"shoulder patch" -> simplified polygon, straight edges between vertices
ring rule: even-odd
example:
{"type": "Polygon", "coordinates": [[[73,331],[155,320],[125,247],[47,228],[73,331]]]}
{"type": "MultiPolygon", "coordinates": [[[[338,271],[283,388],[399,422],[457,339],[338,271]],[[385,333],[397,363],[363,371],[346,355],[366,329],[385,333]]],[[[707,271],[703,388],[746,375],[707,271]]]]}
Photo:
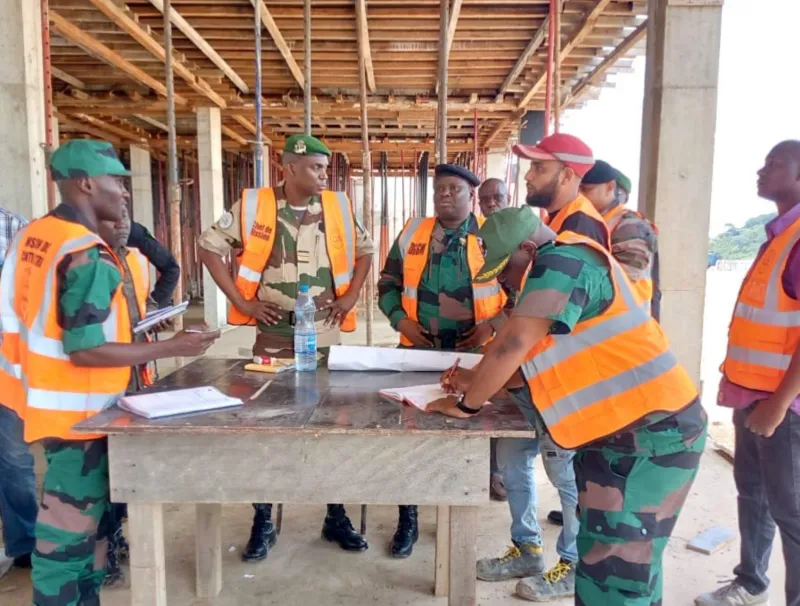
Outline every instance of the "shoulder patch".
{"type": "Polygon", "coordinates": [[[219,227],[223,229],[228,229],[233,225],[234,219],[233,214],[229,211],[225,211],[218,221],[219,227]]]}

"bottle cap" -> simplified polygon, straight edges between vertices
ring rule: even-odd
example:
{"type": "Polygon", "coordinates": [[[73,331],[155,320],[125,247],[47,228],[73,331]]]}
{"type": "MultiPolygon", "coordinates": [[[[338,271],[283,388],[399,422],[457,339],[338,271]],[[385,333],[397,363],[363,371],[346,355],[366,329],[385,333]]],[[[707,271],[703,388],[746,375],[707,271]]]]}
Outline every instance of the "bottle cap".
{"type": "Polygon", "coordinates": [[[307,284],[301,284],[299,287],[299,292],[303,294],[307,294],[309,291],[309,285],[307,284]]]}

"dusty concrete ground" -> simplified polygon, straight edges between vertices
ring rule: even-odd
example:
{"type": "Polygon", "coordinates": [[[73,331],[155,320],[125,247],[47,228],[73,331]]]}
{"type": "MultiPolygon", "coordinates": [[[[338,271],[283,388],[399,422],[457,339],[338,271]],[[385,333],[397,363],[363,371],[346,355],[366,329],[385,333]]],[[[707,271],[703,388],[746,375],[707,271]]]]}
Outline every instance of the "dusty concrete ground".
{"type": "MultiPolygon", "coordinates": [[[[363,554],[347,554],[319,539],[324,507],[294,504],[285,508],[283,532],[276,547],[266,562],[252,565],[242,563],[239,556],[248,536],[251,514],[249,504],[231,504],[223,509],[223,591],[217,599],[205,600],[194,597],[194,516],[192,507],[166,505],[165,519],[169,606],[333,606],[379,604],[383,606],[442,606],[447,600],[432,597],[435,532],[435,511],[431,508],[421,508],[421,537],[413,556],[406,561],[394,561],[385,554],[396,524],[396,508],[370,506],[368,531],[369,551],[363,554]]],[[[738,559],[738,540],[710,557],[686,550],[685,543],[714,524],[736,529],[736,496],[730,464],[709,449],[665,557],[665,606],[690,606],[698,593],[714,588],[729,577],[738,559]]],[[[478,555],[484,557],[503,554],[508,544],[509,513],[506,504],[494,503],[481,509],[478,555]]],[[[557,496],[537,461],[536,471],[540,497],[539,510],[549,561],[554,561],[558,529],[545,522],[546,513],[557,506],[557,496]]],[[[0,606],[28,606],[31,594],[28,571],[16,570],[0,582],[0,606]]],[[[478,582],[478,603],[482,606],[501,606],[525,603],[513,596],[515,582],[492,584],[478,582]]],[[[226,332],[208,354],[217,357],[237,357],[253,340],[253,329],[241,328],[226,332]]],[[[785,575],[778,538],[774,549],[771,567],[773,583],[771,591],[772,606],[786,606],[781,592],[785,575]]],[[[127,587],[103,591],[102,606],[122,606],[131,603],[127,587]]],[[[387,323],[377,321],[374,343],[389,345],[397,340],[387,323]]],[[[720,321],[705,326],[715,352],[722,334],[720,321]]],[[[364,343],[363,329],[344,338],[348,343],[364,343]]],[[[358,506],[349,507],[354,521],[358,526],[358,506]]],[[[171,360],[161,364],[162,375],[171,370],[171,360]]],[[[195,322],[201,316],[195,309],[190,316],[195,322]]],[[[724,428],[724,414],[715,417],[724,428]]],[[[567,606],[572,601],[563,599],[557,606],[567,606]]],[[[34,451],[41,467],[40,452],[34,451]]]]}

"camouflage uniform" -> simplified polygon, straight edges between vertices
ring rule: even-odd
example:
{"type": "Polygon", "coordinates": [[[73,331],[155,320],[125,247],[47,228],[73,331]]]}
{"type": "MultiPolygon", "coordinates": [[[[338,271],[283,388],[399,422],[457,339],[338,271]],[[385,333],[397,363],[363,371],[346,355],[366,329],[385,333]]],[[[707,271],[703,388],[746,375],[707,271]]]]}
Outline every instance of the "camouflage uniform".
{"type": "MultiPolygon", "coordinates": [[[[445,229],[437,222],[432,234],[427,265],[423,273],[418,290],[418,323],[432,335],[435,349],[454,350],[461,337],[475,326],[472,284],[471,274],[467,259],[466,239],[468,234],[477,234],[479,230],[478,222],[473,214],[456,229],[445,229]]],[[[403,261],[398,238],[392,246],[378,283],[379,307],[389,320],[393,328],[397,329],[397,324],[408,316],[402,307],[403,261]]]]}
{"type": "MultiPolygon", "coordinates": [[[[318,310],[335,301],[334,281],[326,244],[321,197],[313,197],[304,213],[295,212],[283,196],[283,190],[280,186],[276,190],[277,206],[277,225],[275,242],[256,295],[257,300],[279,304],[286,312],[283,320],[276,326],[259,323],[254,354],[293,356],[293,328],[289,322],[289,312],[294,309],[299,284],[307,283],[318,310]]],[[[223,257],[227,256],[233,249],[242,247],[240,201],[218,221],[203,233],[198,242],[200,247],[223,257]]],[[[327,347],[341,342],[339,326],[330,327],[323,325],[328,311],[318,311],[316,320],[318,347],[327,347]]],[[[356,259],[374,253],[373,243],[357,220],[356,259]]]]}
{"type": "MultiPolygon", "coordinates": [[[[66,441],[58,439],[43,440],[47,469],[44,478],[44,493],[35,531],[36,545],[32,558],[33,602],[35,606],[99,605],[99,592],[105,573],[109,515],[109,489],[107,443],[106,439],[66,441]]],[[[96,247],[66,256],[57,266],[58,296],[58,321],[63,331],[62,342],[64,353],[96,348],[106,343],[102,323],[110,314],[112,298],[123,280],[113,257],[104,249],[96,247]]],[[[77,211],[66,205],[60,205],[51,213],[64,220],[79,222],[89,227],[87,220],[77,211]]]]}
{"type": "MultiPolygon", "coordinates": [[[[579,494],[580,522],[578,541],[579,560],[575,584],[576,606],[654,606],[662,604],[663,579],[662,564],[663,552],[696,475],[706,439],[707,418],[698,398],[676,413],[653,413],[615,435],[577,449],[573,460],[579,494]]],[[[602,313],[613,299],[613,288],[605,261],[587,247],[548,244],[541,248],[514,313],[524,316],[553,319],[552,334],[569,334],[578,322],[588,320],[602,313]]]]}

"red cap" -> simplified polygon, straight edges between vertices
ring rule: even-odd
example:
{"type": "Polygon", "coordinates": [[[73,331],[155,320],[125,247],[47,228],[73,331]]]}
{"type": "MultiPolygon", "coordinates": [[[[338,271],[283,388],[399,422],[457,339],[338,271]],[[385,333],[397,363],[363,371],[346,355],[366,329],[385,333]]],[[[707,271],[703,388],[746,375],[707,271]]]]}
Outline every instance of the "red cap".
{"type": "Polygon", "coordinates": [[[524,145],[518,144],[513,146],[512,151],[517,155],[528,159],[547,160],[556,160],[572,168],[578,176],[582,178],[591,169],[595,162],[591,148],[578,138],[568,134],[558,133],[544,138],[536,145],[524,145]]]}

